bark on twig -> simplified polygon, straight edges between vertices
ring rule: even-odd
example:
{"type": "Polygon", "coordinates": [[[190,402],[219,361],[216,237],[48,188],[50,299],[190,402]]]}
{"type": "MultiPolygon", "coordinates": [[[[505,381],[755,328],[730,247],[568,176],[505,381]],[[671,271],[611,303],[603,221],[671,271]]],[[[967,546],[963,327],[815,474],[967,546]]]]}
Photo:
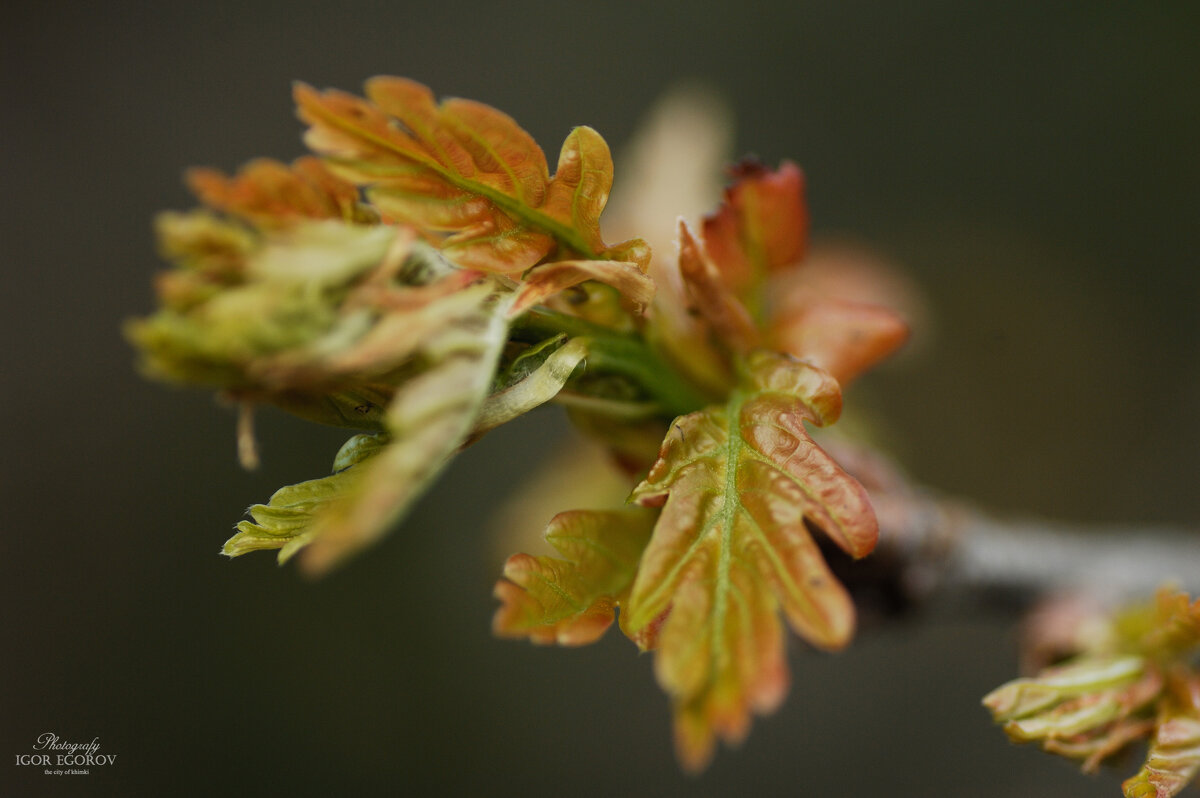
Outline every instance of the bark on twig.
{"type": "Polygon", "coordinates": [[[868,488],[880,523],[880,539],[875,553],[859,563],[834,562],[834,567],[853,590],[883,598],[886,609],[901,609],[952,593],[956,598],[1026,606],[1051,595],[1083,595],[1094,603],[1107,606],[1150,597],[1166,583],[1195,594],[1200,593],[1200,530],[1158,525],[1087,525],[1028,519],[1000,519],[962,503],[945,500],[913,487],[892,464],[873,452],[840,444],[825,445],[836,450],[835,457],[868,488]]]}

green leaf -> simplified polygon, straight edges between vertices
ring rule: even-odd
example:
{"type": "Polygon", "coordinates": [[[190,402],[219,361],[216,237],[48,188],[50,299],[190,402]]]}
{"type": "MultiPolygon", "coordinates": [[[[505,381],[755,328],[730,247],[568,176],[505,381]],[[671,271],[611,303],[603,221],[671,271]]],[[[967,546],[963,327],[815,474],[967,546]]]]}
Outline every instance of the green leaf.
{"type": "Polygon", "coordinates": [[[1200,769],[1200,708],[1196,705],[1200,694],[1200,679],[1193,677],[1179,681],[1176,695],[1164,702],[1158,718],[1153,739],[1150,744],[1145,763],[1136,775],[1123,783],[1125,798],[1169,798],[1179,793],[1193,780],[1200,769]]]}
{"type": "Polygon", "coordinates": [[[334,221],[309,222],[233,245],[229,227],[209,221],[203,214],[163,218],[164,246],[181,255],[180,270],[195,270],[198,257],[202,268],[216,269],[213,258],[223,262],[237,254],[236,274],[219,281],[206,297],[195,296],[187,303],[171,303],[149,318],[128,323],[126,333],[142,352],[142,368],[149,374],[170,381],[252,393],[261,400],[264,395],[302,387],[278,376],[262,376],[266,364],[281,356],[297,357],[296,352],[328,351],[336,341],[344,349],[372,328],[373,317],[344,304],[356,283],[381,265],[398,236],[395,230],[354,226],[334,221]],[[220,234],[218,255],[200,255],[200,251],[220,234]]]}
{"type": "Polygon", "coordinates": [[[342,499],[313,519],[313,539],[303,558],[301,567],[311,575],[320,575],[356,551],[376,541],[395,524],[467,440],[490,387],[506,335],[506,301],[488,300],[480,304],[475,318],[462,319],[425,339],[420,348],[423,357],[433,364],[426,371],[402,384],[387,409],[385,425],[391,439],[342,499]]]}
{"type": "Polygon", "coordinates": [[[504,578],[497,582],[494,594],[503,602],[494,617],[493,628],[497,636],[524,637],[536,643],[557,643],[561,645],[579,645],[593,642],[601,636],[612,623],[615,610],[627,594],[654,522],[655,513],[635,508],[606,511],[570,511],[556,515],[545,532],[545,539],[566,559],[520,554],[511,556],[504,567],[504,578]]]}
{"type": "Polygon", "coordinates": [[[156,217],[155,224],[161,255],[174,261],[179,267],[156,275],[155,288],[162,305],[171,312],[183,313],[207,301],[220,292],[245,281],[246,260],[259,243],[255,234],[243,225],[220,219],[206,211],[198,210],[187,213],[163,212],[156,217]]]}
{"type": "Polygon", "coordinates": [[[248,511],[253,520],[238,522],[238,532],[224,544],[222,553],[234,558],[253,551],[279,549],[278,562],[283,564],[312,540],[312,520],[332,502],[345,496],[362,474],[359,464],[379,451],[386,444],[381,437],[373,434],[360,434],[347,441],[336,456],[332,475],[281,488],[272,496],[267,504],[254,505],[248,511]]]}
{"type": "Polygon", "coordinates": [[[1100,694],[1125,687],[1138,681],[1145,673],[1145,662],[1139,656],[1117,656],[1079,659],[1068,665],[1044,670],[1038,677],[1017,679],[995,690],[983,699],[983,704],[992,711],[994,719],[999,722],[1017,721],[1035,716],[1059,705],[1067,699],[1088,694],[1100,694]]]}
{"type": "Polygon", "coordinates": [[[1014,680],[989,694],[983,701],[1014,742],[1038,741],[1047,752],[1082,760],[1085,772],[1095,770],[1102,761],[1138,739],[1153,736],[1142,771],[1123,784],[1127,798],[1170,798],[1192,781],[1200,768],[1200,679],[1192,659],[1200,638],[1200,601],[1191,601],[1186,593],[1163,588],[1154,602],[1127,607],[1112,618],[1107,633],[1092,635],[1090,649],[1064,665],[1043,670],[1035,677],[1014,680]]]}
{"type": "Polygon", "coordinates": [[[353,462],[352,466],[324,480],[315,480],[277,493],[266,507],[251,508],[254,526],[239,526],[239,534],[227,544],[227,553],[236,554],[251,547],[263,548],[276,539],[286,550],[280,554],[283,559],[304,548],[300,566],[311,575],[321,575],[360,549],[375,542],[396,523],[469,437],[492,384],[507,331],[505,317],[512,294],[493,290],[484,284],[444,296],[439,302],[453,302],[455,313],[431,315],[441,323],[427,323],[410,351],[420,368],[399,385],[386,409],[383,422],[386,436],[376,450],[358,449],[339,458],[339,462],[353,462]],[[462,302],[471,301],[470,313],[462,312],[462,302]]]}
{"type": "Polygon", "coordinates": [[[1083,656],[1061,666],[1046,669],[1034,678],[1017,679],[990,693],[983,701],[997,722],[1004,723],[1004,730],[1013,742],[1037,741],[1049,752],[1084,760],[1084,770],[1093,771],[1101,761],[1152,729],[1140,717],[1162,694],[1163,680],[1158,670],[1138,656],[1121,654],[1083,656]]]}
{"type": "Polygon", "coordinates": [[[699,769],[709,760],[715,735],[736,743],[748,730],[750,712],[769,713],[782,700],[788,683],[779,610],[798,634],[823,649],[844,647],[854,632],[855,614],[850,597],[828,568],[809,531],[815,526],[855,558],[871,552],[877,537],[877,524],[864,489],[812,442],[803,423],[832,424],[841,409],[837,382],[818,369],[773,353],[756,352],[747,360],[743,383],[724,407],[711,407],[679,419],[668,434],[657,462],[631,497],[641,505],[664,507],[634,583],[628,605],[628,631],[638,636],[668,613],[659,635],[655,666],[659,682],[673,698],[678,752],[686,768],[699,769]]]}
{"type": "Polygon", "coordinates": [[[587,355],[588,343],[586,339],[574,338],[552,352],[534,370],[489,396],[482,406],[475,421],[475,434],[482,433],[509,421],[554,398],[563,387],[587,355]]]}
{"type": "MultiPolygon", "coordinates": [[[[255,237],[249,251],[241,254],[236,277],[213,283],[208,293],[128,324],[125,332],[141,351],[143,371],[167,381],[217,388],[241,404],[271,404],[309,420],[357,429],[380,430],[386,428],[385,411],[398,386],[425,369],[422,350],[432,335],[458,324],[470,325],[482,306],[496,297],[497,285],[484,275],[456,268],[430,247],[414,240],[413,230],[364,226],[327,220],[299,223],[255,237]]],[[[186,255],[177,272],[191,273],[202,246],[224,232],[200,216],[194,226],[172,223],[172,245],[186,255]]]]}

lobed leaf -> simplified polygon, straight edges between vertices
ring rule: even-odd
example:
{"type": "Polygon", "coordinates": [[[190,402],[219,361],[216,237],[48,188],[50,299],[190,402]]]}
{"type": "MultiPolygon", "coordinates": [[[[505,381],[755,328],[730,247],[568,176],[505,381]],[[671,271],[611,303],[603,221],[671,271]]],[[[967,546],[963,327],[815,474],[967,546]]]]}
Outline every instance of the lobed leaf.
{"type": "Polygon", "coordinates": [[[1036,678],[1021,678],[1008,683],[988,694],[982,701],[998,722],[1008,722],[1029,718],[1059,705],[1068,699],[1087,694],[1099,694],[1135,683],[1144,675],[1146,668],[1144,660],[1136,656],[1109,656],[1076,660],[1069,665],[1046,669],[1036,678]]]}
{"type": "MultiPolygon", "coordinates": [[[[311,574],[321,573],[381,536],[403,513],[469,437],[553,397],[586,354],[584,341],[570,342],[527,378],[496,394],[485,407],[507,339],[509,308],[516,295],[496,279],[454,267],[405,228],[369,227],[328,219],[299,222],[252,236],[231,279],[210,296],[129,324],[129,334],[142,350],[145,369],[173,381],[211,385],[242,405],[244,421],[252,404],[270,403],[308,419],[383,433],[377,452],[332,476],[282,490],[267,504],[256,506],[225,549],[230,556],[261,548],[281,548],[284,560],[303,548],[302,567],[311,574]]],[[[239,436],[244,463],[253,459],[252,436],[244,423],[239,436]]],[[[205,251],[176,242],[176,249],[190,258],[207,258],[205,251]]],[[[212,239],[207,220],[200,221],[200,235],[182,241],[212,239]]]]}
{"type": "Polygon", "coordinates": [[[1200,598],[1192,601],[1186,592],[1163,589],[1156,596],[1149,625],[1138,642],[1139,648],[1151,656],[1161,659],[1177,658],[1200,646],[1200,598]]]}
{"type": "MultiPolygon", "coordinates": [[[[300,117],[311,126],[305,138],[311,148],[327,157],[332,169],[355,184],[368,187],[368,199],[389,219],[412,224],[431,233],[448,234],[441,246],[457,262],[469,268],[510,275],[521,273],[555,251],[559,258],[609,259],[609,249],[600,238],[599,219],[612,184],[612,159],[605,141],[591,128],[577,127],[564,142],[555,176],[550,179],[546,158],[533,139],[508,116],[486,105],[454,98],[437,105],[429,88],[408,79],[378,76],[366,84],[367,101],[336,91],[319,92],[300,83],[294,90],[300,117]]],[[[612,249],[624,254],[648,251],[629,242],[612,249]]]]}
{"type": "Polygon", "coordinates": [[[278,542],[281,547],[281,562],[303,548],[301,566],[309,575],[321,575],[357,551],[375,542],[406,512],[469,437],[490,388],[506,335],[505,314],[512,294],[499,298],[492,292],[463,291],[447,298],[458,303],[465,296],[474,300],[474,313],[443,317],[442,326],[426,328],[417,347],[424,368],[399,386],[386,409],[383,425],[387,435],[378,448],[335,476],[283,489],[265,506],[252,507],[253,526],[244,521],[225,549],[231,556],[278,542]],[[287,536],[279,535],[279,524],[285,524],[287,536]]]}
{"type": "Polygon", "coordinates": [[[577,510],[561,513],[552,520],[544,537],[565,559],[518,554],[509,558],[504,569],[504,577],[495,585],[495,595],[503,603],[494,616],[493,629],[497,635],[508,637],[528,637],[532,642],[577,645],[595,642],[613,622],[615,608],[624,601],[637,569],[638,562],[653,527],[655,514],[638,508],[602,511],[577,510]]]}
{"type": "Polygon", "coordinates": [[[761,350],[747,358],[745,382],[724,407],[714,407],[679,418],[667,437],[656,463],[631,497],[641,505],[663,507],[630,594],[627,626],[634,635],[661,621],[655,666],[659,681],[673,699],[678,753],[686,767],[695,770],[708,762],[716,735],[735,743],[748,731],[750,711],[769,712],[781,701],[788,683],[778,611],[782,611],[794,631],[819,648],[836,649],[848,643],[855,625],[854,608],[848,593],[831,573],[809,531],[817,527],[854,558],[864,556],[873,549],[879,531],[864,489],[812,442],[803,423],[832,424],[840,411],[840,392],[834,379],[809,365],[761,350]]]}
{"type": "Polygon", "coordinates": [[[195,211],[188,213],[163,212],[156,217],[155,224],[161,255],[176,262],[178,268],[160,273],[155,280],[156,293],[163,307],[173,312],[183,313],[207,301],[221,291],[244,282],[247,259],[258,245],[256,236],[243,226],[217,217],[205,211],[195,211]]]}
{"type": "Polygon", "coordinates": [[[333,475],[281,488],[274,493],[267,504],[254,505],[247,511],[252,519],[237,523],[238,532],[225,543],[222,551],[226,556],[235,557],[254,551],[279,549],[278,562],[282,565],[312,540],[312,520],[332,502],[347,494],[351,485],[361,477],[362,469],[358,465],[378,452],[384,444],[382,437],[372,434],[360,434],[347,441],[335,458],[333,475]]]}
{"type": "Polygon", "coordinates": [[[773,314],[767,338],[777,348],[827,371],[844,386],[895,352],[908,338],[908,327],[895,312],[885,307],[830,298],[814,298],[809,301],[792,305],[773,314]]]}
{"type": "Polygon", "coordinates": [[[506,300],[487,299],[481,301],[474,316],[459,320],[428,336],[420,346],[422,357],[432,365],[400,386],[387,409],[385,427],[391,439],[348,493],[313,520],[313,539],[301,563],[309,575],[321,575],[350,555],[380,538],[411,506],[467,440],[490,387],[507,333],[504,319],[506,300]]]}
{"type": "Polygon", "coordinates": [[[791,354],[828,372],[844,385],[892,353],[907,339],[908,327],[893,311],[882,307],[820,295],[791,273],[800,268],[807,242],[808,215],[803,195],[803,176],[797,166],[786,161],[776,172],[754,163],[741,164],[734,172],[735,179],[718,210],[703,221],[703,247],[684,224],[680,224],[678,277],[693,312],[704,328],[698,339],[694,331],[686,340],[676,340],[687,324],[665,313],[657,327],[667,350],[706,363],[714,351],[722,353],[727,362],[761,345],[791,354]]]}
{"type": "Polygon", "coordinates": [[[1039,742],[1045,751],[1083,761],[1082,770],[1095,771],[1103,760],[1117,753],[1130,743],[1144,737],[1155,728],[1144,716],[1163,692],[1164,680],[1157,669],[1138,656],[1115,654],[1082,657],[1062,666],[1046,669],[1035,678],[1015,680],[992,692],[983,700],[996,721],[1004,723],[1004,730],[1013,742],[1039,742]]]}
{"type": "Polygon", "coordinates": [[[641,314],[654,295],[654,283],[638,264],[632,262],[588,260],[568,260],[544,264],[536,267],[527,274],[519,287],[516,299],[510,311],[510,316],[516,316],[562,291],[588,281],[595,281],[609,285],[616,289],[624,303],[637,315],[641,314]]]}
{"type": "Polygon", "coordinates": [[[187,182],[199,199],[212,208],[240,217],[260,226],[283,226],[302,220],[337,219],[349,222],[376,223],[379,215],[361,202],[357,187],[333,174],[315,157],[307,156],[297,160],[290,166],[271,159],[257,159],[244,166],[235,177],[228,177],[216,170],[204,168],[193,168],[187,172],[187,182]]]}
{"type": "Polygon", "coordinates": [[[1162,704],[1144,765],[1136,775],[1123,783],[1125,798],[1169,798],[1179,793],[1193,780],[1200,769],[1200,679],[1192,676],[1179,679],[1171,697],[1162,704]]]}
{"type": "Polygon", "coordinates": [[[1093,773],[1097,771],[1104,760],[1119,753],[1129,744],[1146,738],[1154,731],[1154,721],[1136,717],[1127,717],[1078,735],[1066,739],[1050,738],[1042,740],[1042,746],[1045,751],[1073,759],[1082,760],[1081,770],[1086,773],[1093,773]]]}
{"type": "Polygon", "coordinates": [[[703,234],[706,251],[719,268],[723,281],[732,294],[746,304],[755,317],[761,320],[764,312],[762,291],[768,275],[798,264],[807,246],[809,218],[804,195],[804,177],[798,166],[785,160],[775,172],[753,161],[745,161],[730,170],[734,181],[725,191],[723,202],[718,210],[704,219],[703,234]]]}
{"type": "Polygon", "coordinates": [[[1083,770],[1089,771],[1133,741],[1150,736],[1151,742],[1143,768],[1123,784],[1126,798],[1168,798],[1178,793],[1200,773],[1200,679],[1191,658],[1200,639],[1200,602],[1192,602],[1185,593],[1163,589],[1153,604],[1133,606],[1112,618],[1110,633],[1093,636],[1093,649],[1064,665],[1044,670],[1035,677],[1015,680],[990,693],[983,701],[1013,741],[1038,741],[1047,752],[1083,760],[1083,770]]]}
{"type": "Polygon", "coordinates": [[[722,275],[703,251],[682,220],[679,229],[679,271],[695,311],[706,323],[716,347],[742,356],[759,344],[760,337],[755,320],[742,302],[723,280],[722,275]]]}
{"type": "Polygon", "coordinates": [[[482,405],[476,418],[474,432],[478,434],[496,427],[525,413],[555,397],[587,355],[587,339],[577,338],[567,342],[545,358],[535,369],[512,384],[492,393],[482,405]]]}
{"type": "Polygon", "coordinates": [[[382,228],[352,228],[336,222],[316,222],[313,226],[288,230],[287,241],[258,237],[237,266],[237,276],[206,296],[192,296],[192,301],[168,305],[149,318],[128,323],[126,333],[141,350],[143,369],[157,377],[176,382],[206,385],[231,390],[249,389],[259,382],[250,374],[257,360],[306,346],[333,332],[344,320],[337,308],[349,284],[383,259],[395,233],[382,228]],[[319,283],[309,288],[302,279],[292,279],[289,269],[276,269],[274,263],[292,264],[319,283]]]}
{"type": "Polygon", "coordinates": [[[202,271],[231,284],[241,280],[247,255],[253,251],[257,243],[255,235],[243,226],[220,218],[205,210],[197,210],[188,213],[164,212],[155,217],[155,225],[160,254],[173,261],[184,270],[202,271]]]}

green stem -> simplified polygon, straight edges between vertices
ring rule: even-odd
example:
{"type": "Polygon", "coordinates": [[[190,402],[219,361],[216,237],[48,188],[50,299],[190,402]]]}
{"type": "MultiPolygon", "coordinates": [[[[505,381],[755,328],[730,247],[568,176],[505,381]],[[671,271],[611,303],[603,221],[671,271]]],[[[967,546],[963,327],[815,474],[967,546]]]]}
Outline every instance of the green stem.
{"type": "Polygon", "coordinates": [[[615,331],[579,318],[541,308],[534,308],[516,319],[511,326],[512,337],[518,340],[536,342],[561,333],[574,337],[586,337],[589,341],[587,369],[592,372],[618,375],[629,379],[641,388],[673,417],[696,411],[712,403],[711,399],[684,378],[640,337],[615,331]]]}

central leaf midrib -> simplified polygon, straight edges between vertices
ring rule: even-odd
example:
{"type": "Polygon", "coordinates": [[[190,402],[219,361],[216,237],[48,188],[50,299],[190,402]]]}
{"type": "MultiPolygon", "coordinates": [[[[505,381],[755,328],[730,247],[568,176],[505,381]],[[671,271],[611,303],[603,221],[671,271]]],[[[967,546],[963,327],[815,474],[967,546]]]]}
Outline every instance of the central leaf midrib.
{"type": "MultiPolygon", "coordinates": [[[[531,576],[541,582],[544,587],[554,594],[577,614],[582,613],[591,604],[585,604],[579,601],[564,588],[553,580],[547,577],[542,572],[531,571],[531,576]]],[[[543,623],[547,623],[546,619],[552,619],[552,622],[557,622],[569,616],[557,616],[544,608],[543,617],[543,623]]]]}
{"type": "MultiPolygon", "coordinates": [[[[571,249],[589,258],[594,258],[598,255],[573,230],[540,211],[486,185],[453,174],[440,166],[430,168],[456,187],[484,196],[501,210],[533,227],[543,229],[571,249]]],[[[547,194],[550,188],[548,183],[547,194]]]]}
{"type": "MultiPolygon", "coordinates": [[[[715,663],[719,662],[724,648],[722,643],[728,606],[728,598],[731,584],[730,575],[732,560],[733,531],[740,502],[737,486],[737,475],[743,444],[740,432],[740,416],[745,397],[739,392],[734,392],[726,407],[727,438],[724,501],[721,508],[721,527],[718,542],[718,559],[714,593],[714,600],[712,624],[713,628],[710,644],[711,659],[715,663]]],[[[716,675],[710,670],[710,676],[716,675]]]]}

